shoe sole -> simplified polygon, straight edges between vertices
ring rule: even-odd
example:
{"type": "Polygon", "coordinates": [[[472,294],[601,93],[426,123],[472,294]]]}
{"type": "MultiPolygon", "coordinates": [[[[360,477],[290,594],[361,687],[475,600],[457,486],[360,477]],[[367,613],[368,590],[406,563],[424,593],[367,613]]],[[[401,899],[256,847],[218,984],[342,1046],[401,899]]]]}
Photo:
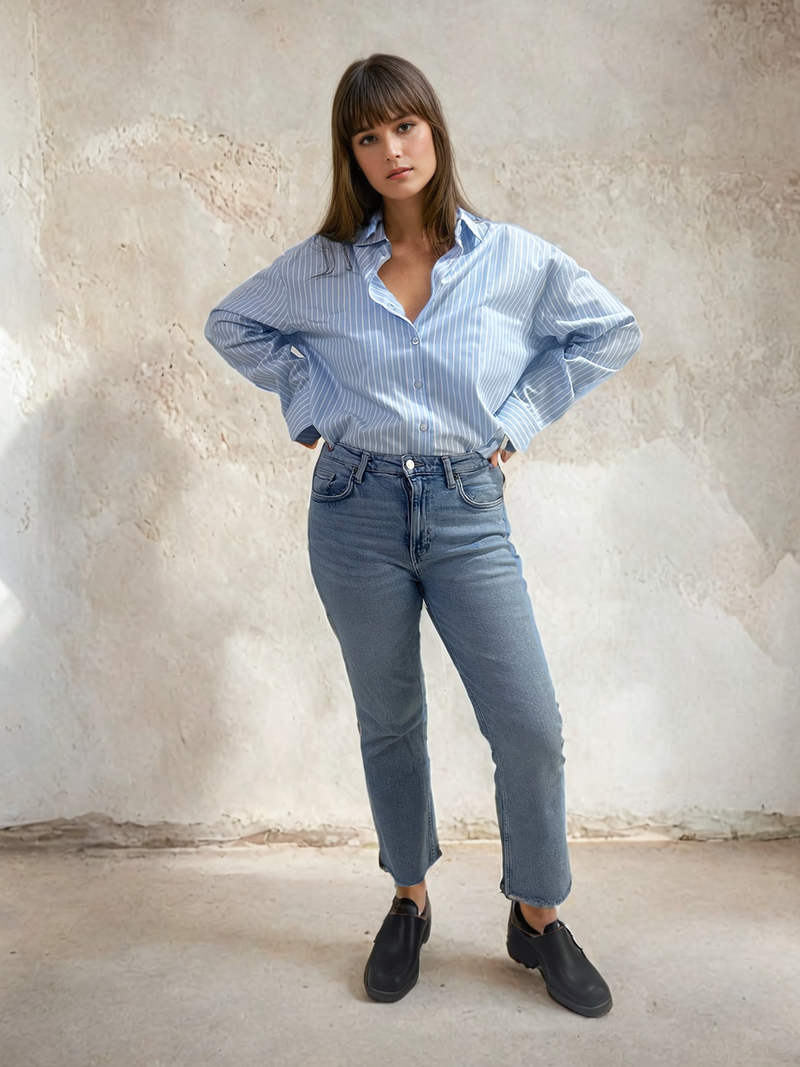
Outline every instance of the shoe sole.
{"type": "MultiPolygon", "coordinates": [[[[408,994],[418,982],[419,974],[419,958],[418,956],[416,967],[410,979],[399,991],[389,992],[374,989],[367,984],[367,975],[368,963],[364,973],[364,983],[365,989],[370,998],[378,1002],[386,1003],[390,1003],[398,1001],[408,994]]],[[[421,946],[427,942],[430,936],[432,923],[429,918],[422,941],[421,946]]]]}
{"type": "MultiPolygon", "coordinates": [[[[515,962],[523,966],[527,969],[540,971],[544,980],[547,992],[551,998],[561,1005],[574,1012],[585,1017],[594,1018],[600,1017],[608,1013],[613,1005],[613,997],[597,1006],[591,1007],[575,1003],[552,989],[548,983],[546,971],[540,963],[529,963],[515,955],[511,946],[511,932],[509,932],[507,948],[509,957],[515,962]]],[[[512,926],[512,930],[517,929],[512,926]]]]}

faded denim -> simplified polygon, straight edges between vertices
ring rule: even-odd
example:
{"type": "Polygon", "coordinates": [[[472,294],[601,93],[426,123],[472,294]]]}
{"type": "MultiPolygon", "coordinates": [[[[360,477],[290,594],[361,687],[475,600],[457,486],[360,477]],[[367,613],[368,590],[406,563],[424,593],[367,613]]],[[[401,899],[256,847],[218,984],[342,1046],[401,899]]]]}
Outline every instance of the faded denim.
{"type": "Polygon", "coordinates": [[[309,545],[312,574],[330,622],[339,641],[355,701],[367,787],[378,838],[380,864],[400,886],[418,884],[440,856],[426,742],[427,707],[420,655],[420,619],[423,602],[460,675],[495,763],[495,796],[504,859],[500,889],[507,897],[540,907],[554,907],[568,897],[571,881],[565,823],[562,722],[519,561],[509,536],[503,497],[504,474],[476,452],[447,457],[377,455],[324,444],[313,475],[309,516],[309,545]]]}

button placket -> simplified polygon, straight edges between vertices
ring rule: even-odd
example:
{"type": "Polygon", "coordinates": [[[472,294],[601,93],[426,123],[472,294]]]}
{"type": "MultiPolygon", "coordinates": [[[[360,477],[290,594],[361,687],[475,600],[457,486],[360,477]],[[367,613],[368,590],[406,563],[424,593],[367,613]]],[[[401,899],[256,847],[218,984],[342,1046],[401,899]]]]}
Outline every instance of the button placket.
{"type": "MultiPolygon", "coordinates": [[[[418,378],[413,381],[414,389],[421,390],[423,386],[422,380],[418,378]]],[[[419,423],[419,430],[422,432],[426,432],[429,427],[427,421],[423,421],[419,423]]],[[[419,337],[416,336],[412,338],[412,344],[419,345],[420,341],[419,337]]]]}

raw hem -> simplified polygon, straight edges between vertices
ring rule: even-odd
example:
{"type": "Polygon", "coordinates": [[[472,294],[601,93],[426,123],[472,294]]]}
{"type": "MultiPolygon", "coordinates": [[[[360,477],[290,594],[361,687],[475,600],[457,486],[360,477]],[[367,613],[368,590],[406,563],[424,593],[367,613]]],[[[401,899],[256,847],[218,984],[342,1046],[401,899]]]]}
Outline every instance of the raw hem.
{"type": "Polygon", "coordinates": [[[381,870],[391,875],[394,881],[396,886],[401,886],[406,887],[420,884],[425,880],[427,873],[436,862],[443,856],[442,850],[437,848],[437,854],[430,862],[425,872],[422,876],[415,881],[402,881],[398,880],[394,873],[383,863],[380,853],[378,855],[378,864],[381,870]]]}
{"type": "Polygon", "coordinates": [[[555,908],[564,903],[570,894],[572,887],[572,880],[570,883],[565,894],[554,902],[545,901],[540,898],[526,898],[516,895],[507,893],[501,884],[500,891],[508,900],[527,904],[528,906],[546,909],[555,908]]]}

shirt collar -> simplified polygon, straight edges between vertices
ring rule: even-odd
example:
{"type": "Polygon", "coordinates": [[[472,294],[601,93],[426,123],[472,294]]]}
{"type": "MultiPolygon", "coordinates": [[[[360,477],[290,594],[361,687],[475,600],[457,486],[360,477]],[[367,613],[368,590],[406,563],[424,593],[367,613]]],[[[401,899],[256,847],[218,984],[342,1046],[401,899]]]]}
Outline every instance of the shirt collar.
{"type": "Polygon", "coordinates": [[[483,240],[489,227],[487,222],[459,207],[457,210],[457,218],[455,234],[458,241],[465,224],[479,242],[483,240]]]}
{"type": "MultiPolygon", "coordinates": [[[[455,241],[463,247],[463,243],[461,239],[464,225],[472,232],[477,241],[482,241],[485,236],[488,223],[458,206],[455,231],[455,241]]],[[[358,246],[376,244],[386,240],[382,211],[378,209],[360,233],[354,243],[358,246]]]]}
{"type": "Polygon", "coordinates": [[[354,242],[356,246],[375,244],[385,240],[385,233],[381,209],[378,209],[372,216],[368,223],[362,229],[354,242]]]}

